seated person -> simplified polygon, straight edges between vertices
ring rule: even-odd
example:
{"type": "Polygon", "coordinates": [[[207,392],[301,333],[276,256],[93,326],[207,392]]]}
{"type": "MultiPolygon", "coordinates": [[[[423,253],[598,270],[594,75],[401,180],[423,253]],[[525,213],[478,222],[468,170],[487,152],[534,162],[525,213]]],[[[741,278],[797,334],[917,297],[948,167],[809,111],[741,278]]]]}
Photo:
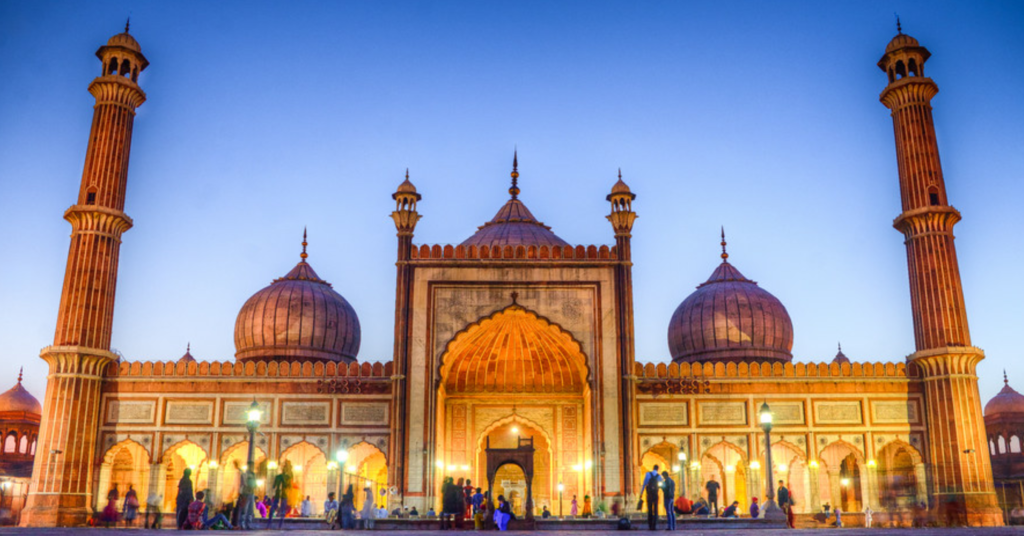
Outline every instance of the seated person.
{"type": "Polygon", "coordinates": [[[710,515],[710,509],[708,504],[706,500],[702,497],[698,497],[696,501],[692,504],[692,512],[694,516],[703,515],[710,515]]]}
{"type": "Polygon", "coordinates": [[[674,503],[674,509],[676,514],[681,515],[688,515],[692,513],[693,503],[687,498],[683,495],[678,496],[674,503]]]}
{"type": "Polygon", "coordinates": [[[413,517],[418,517],[419,515],[419,513],[415,506],[413,506],[409,513],[410,516],[413,517]]]}
{"type": "Polygon", "coordinates": [[[749,511],[751,519],[755,519],[759,517],[760,509],[758,502],[758,498],[753,496],[751,505],[749,511]]]}
{"type": "Polygon", "coordinates": [[[723,511],[720,517],[725,518],[734,518],[738,517],[739,502],[735,501],[723,511]]]}
{"type": "Polygon", "coordinates": [[[209,518],[204,500],[205,496],[205,492],[197,492],[195,501],[188,506],[188,516],[187,520],[188,524],[196,529],[208,529],[214,526],[219,522],[229,529],[234,528],[224,513],[219,512],[213,518],[209,518]]]}
{"type": "Polygon", "coordinates": [[[391,517],[398,518],[402,517],[402,511],[400,507],[396,507],[391,513],[391,517]]]}
{"type": "Polygon", "coordinates": [[[551,514],[546,505],[542,507],[542,513],[541,517],[544,519],[547,519],[551,517],[551,514]]]}
{"type": "Polygon", "coordinates": [[[431,506],[428,511],[427,516],[429,518],[436,518],[437,516],[435,509],[431,506]]]}

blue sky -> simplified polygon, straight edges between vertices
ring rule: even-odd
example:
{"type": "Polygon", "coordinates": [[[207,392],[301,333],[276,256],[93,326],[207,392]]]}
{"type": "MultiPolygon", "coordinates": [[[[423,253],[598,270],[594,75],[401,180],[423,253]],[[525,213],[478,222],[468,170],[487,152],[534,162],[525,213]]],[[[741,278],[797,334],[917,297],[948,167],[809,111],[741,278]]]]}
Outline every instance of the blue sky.
{"type": "Polygon", "coordinates": [[[988,353],[979,368],[983,400],[999,390],[1003,367],[1022,389],[1020,339],[1024,299],[1024,224],[1021,220],[1024,176],[1024,3],[1003,2],[0,2],[0,208],[6,232],[0,233],[0,373],[11,379],[24,364],[27,386],[41,398],[47,372],[38,350],[51,343],[70,233],[61,216],[77,195],[92,112],[88,84],[101,70],[93,51],[122,29],[126,15],[151,65],[139,78],[149,98],[136,118],[126,210],[136,223],[123,240],[112,346],[130,359],[176,360],[190,341],[195,357],[208,360],[232,360],[234,319],[244,300],[297,263],[303,226],[309,226],[310,262],[359,312],[363,336],[361,360],[389,360],[392,352],[395,240],[390,196],[408,166],[423,198],[415,243],[459,243],[496,212],[506,198],[512,147],[519,147],[522,199],[538,218],[571,244],[612,244],[606,198],[618,167],[638,197],[634,244],[637,354],[640,361],[667,361],[666,325],[676,307],[719,262],[718,227],[726,226],[731,262],[784,302],[794,322],[796,361],[830,361],[840,340],[847,355],[857,361],[900,361],[914,349],[904,248],[891,223],[900,210],[891,119],[877,99],[886,79],[875,64],[895,32],[893,12],[899,12],[905,30],[933,52],[926,70],[941,88],[932,104],[950,201],[963,212],[957,242],[973,341],[988,353]]]}

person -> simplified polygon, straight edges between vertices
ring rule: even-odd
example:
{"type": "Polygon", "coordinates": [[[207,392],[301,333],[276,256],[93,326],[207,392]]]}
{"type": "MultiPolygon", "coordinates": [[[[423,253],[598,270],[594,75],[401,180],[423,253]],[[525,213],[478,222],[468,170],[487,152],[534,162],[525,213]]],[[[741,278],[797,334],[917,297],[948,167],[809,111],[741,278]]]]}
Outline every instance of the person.
{"type": "Polygon", "coordinates": [[[866,506],[864,511],[865,517],[865,528],[871,528],[873,519],[872,520],[873,511],[870,506],[866,506]]]}
{"type": "Polygon", "coordinates": [[[834,526],[838,528],[844,527],[843,526],[842,520],[841,516],[842,512],[841,513],[841,509],[838,504],[837,506],[833,508],[836,519],[834,526]]]}
{"type": "Polygon", "coordinates": [[[751,519],[755,519],[759,517],[760,510],[757,497],[753,497],[749,511],[751,519]]]}
{"type": "Polygon", "coordinates": [[[257,486],[256,476],[251,468],[247,468],[241,478],[240,492],[237,503],[238,516],[237,523],[240,527],[246,530],[251,530],[254,517],[254,510],[255,494],[257,486]]]}
{"type": "Polygon", "coordinates": [[[388,513],[384,503],[380,503],[382,504],[375,511],[375,519],[387,519],[388,513]]]}
{"type": "Polygon", "coordinates": [[[647,512],[647,517],[649,530],[656,530],[658,515],[658,497],[659,483],[661,483],[662,478],[659,472],[659,465],[654,465],[652,471],[646,473],[642,485],[641,494],[646,494],[647,512]]]}
{"type": "Polygon", "coordinates": [[[586,519],[590,518],[593,514],[592,510],[591,499],[589,495],[585,495],[584,498],[583,508],[580,516],[586,519]]]}
{"type": "Polygon", "coordinates": [[[420,514],[415,506],[413,506],[410,511],[409,514],[410,517],[419,517],[420,514]]]}
{"type": "Polygon", "coordinates": [[[193,488],[191,478],[192,469],[185,467],[182,478],[179,480],[176,501],[176,516],[177,526],[180,530],[184,528],[187,520],[189,506],[194,500],[193,488]]]}
{"type": "Polygon", "coordinates": [[[341,529],[346,530],[355,529],[355,515],[356,511],[354,503],[354,492],[353,485],[350,484],[347,488],[341,499],[339,509],[341,521],[341,529]]]}
{"type": "Polygon", "coordinates": [[[693,504],[688,498],[681,494],[676,499],[674,503],[674,509],[677,514],[682,515],[688,515],[692,513],[693,504]]]}
{"type": "Polygon", "coordinates": [[[272,502],[269,496],[265,494],[263,499],[256,502],[256,508],[259,513],[262,519],[266,519],[268,515],[269,508],[272,502]]]}
{"type": "Polygon", "coordinates": [[[433,506],[431,506],[428,511],[427,515],[428,519],[431,519],[437,517],[437,514],[433,506]]]}
{"type": "Polygon", "coordinates": [[[717,518],[719,514],[718,495],[720,484],[716,481],[713,475],[706,484],[705,487],[708,497],[707,496],[709,515],[713,507],[714,514],[717,518]]]}
{"type": "Polygon", "coordinates": [[[447,486],[442,488],[442,529],[453,529],[457,527],[454,524],[456,517],[463,511],[463,492],[461,486],[455,483],[451,476],[446,479],[447,486]]]}
{"type": "Polygon", "coordinates": [[[203,516],[206,506],[203,492],[198,492],[195,496],[193,501],[190,502],[186,510],[186,517],[185,522],[182,526],[182,529],[199,529],[203,528],[203,516]]]}
{"type": "Polygon", "coordinates": [[[333,526],[337,518],[339,508],[339,504],[336,499],[336,495],[334,492],[330,492],[327,499],[324,503],[324,511],[325,521],[329,528],[333,526]]]}
{"type": "Polygon", "coordinates": [[[791,495],[789,489],[785,485],[783,480],[778,480],[777,502],[780,508],[785,512],[787,509],[791,501],[791,495]]]}
{"type": "Polygon", "coordinates": [[[363,521],[363,528],[369,530],[374,529],[374,520],[375,516],[374,509],[374,497],[372,487],[368,485],[364,487],[364,503],[360,514],[363,521]]]}
{"type": "Polygon", "coordinates": [[[507,531],[508,524],[512,517],[511,512],[511,508],[508,502],[503,495],[498,495],[498,506],[495,511],[494,516],[494,521],[500,531],[507,531]]]}
{"type": "Polygon", "coordinates": [[[575,518],[578,514],[578,505],[577,496],[573,495],[571,502],[570,515],[575,518]]]}
{"type": "Polygon", "coordinates": [[[698,497],[693,503],[693,507],[692,508],[694,516],[705,515],[709,515],[711,510],[709,505],[707,501],[702,497],[698,497]]]}
{"type": "Polygon", "coordinates": [[[196,499],[189,507],[189,521],[192,527],[198,529],[208,529],[212,528],[220,523],[230,530],[234,528],[230,522],[225,512],[218,512],[214,517],[210,518],[208,513],[212,511],[207,500],[208,494],[203,491],[196,493],[196,499]],[[198,514],[193,519],[193,513],[198,509],[198,514]]]}
{"type": "Polygon", "coordinates": [[[735,501],[730,505],[722,512],[721,517],[724,518],[734,518],[738,517],[739,502],[735,501]]]}
{"type": "Polygon", "coordinates": [[[542,516],[541,514],[542,519],[547,519],[551,517],[551,514],[546,504],[542,508],[542,516]]]}
{"type": "Polygon", "coordinates": [[[473,511],[472,498],[475,491],[475,487],[471,483],[471,479],[466,479],[464,489],[463,487],[464,495],[464,500],[465,508],[464,513],[465,517],[471,518],[473,511]]]}
{"type": "Polygon", "coordinates": [[[479,488],[475,488],[475,492],[472,497],[471,501],[474,512],[479,512],[482,508],[484,500],[482,489],[478,487],[479,488]]]}
{"type": "Polygon", "coordinates": [[[286,460],[282,468],[282,472],[275,476],[272,489],[273,495],[273,501],[271,505],[267,519],[266,529],[269,531],[276,511],[280,513],[278,529],[282,528],[285,515],[287,514],[289,507],[288,505],[287,494],[291,487],[292,481],[292,466],[290,460],[286,460]]]}
{"type": "Polygon", "coordinates": [[[663,484],[662,490],[664,507],[666,514],[667,530],[676,530],[676,521],[674,509],[675,487],[675,483],[667,470],[662,472],[663,484]]]}
{"type": "Polygon", "coordinates": [[[796,528],[795,527],[795,511],[793,507],[792,499],[787,506],[786,510],[785,510],[787,522],[787,526],[792,529],[796,528]]]}
{"type": "Polygon", "coordinates": [[[129,489],[126,493],[122,511],[126,527],[131,527],[136,516],[140,505],[137,493],[133,488],[133,485],[129,484],[129,489]]]}
{"type": "Polygon", "coordinates": [[[145,528],[159,529],[162,524],[162,510],[163,496],[154,490],[147,499],[146,517],[145,528]],[[151,513],[154,517],[154,521],[150,524],[150,517],[151,513]]]}
{"type": "Polygon", "coordinates": [[[311,500],[310,496],[307,495],[304,500],[300,504],[300,516],[305,518],[312,517],[313,513],[313,509],[311,500]]]}
{"type": "Polygon", "coordinates": [[[107,496],[108,502],[102,513],[102,520],[108,529],[112,523],[116,526],[118,518],[117,505],[120,495],[118,490],[117,483],[114,483],[107,496]]]}

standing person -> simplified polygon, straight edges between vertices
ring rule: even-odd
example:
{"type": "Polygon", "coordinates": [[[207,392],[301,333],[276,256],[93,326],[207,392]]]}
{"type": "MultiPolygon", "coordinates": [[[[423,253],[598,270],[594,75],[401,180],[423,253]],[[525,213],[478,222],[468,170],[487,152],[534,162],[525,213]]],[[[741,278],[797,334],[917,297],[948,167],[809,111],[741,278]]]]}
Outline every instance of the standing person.
{"type": "Polygon", "coordinates": [[[189,506],[194,500],[194,495],[191,477],[192,472],[190,468],[185,468],[183,474],[178,484],[178,490],[176,498],[176,522],[179,530],[184,529],[187,521],[189,506]]]}
{"type": "Polygon", "coordinates": [[[791,502],[791,495],[789,489],[785,485],[784,480],[779,480],[778,483],[777,502],[780,508],[782,508],[784,512],[791,502]]]}
{"type": "Polygon", "coordinates": [[[108,502],[102,513],[102,520],[109,529],[111,523],[115,524],[115,528],[118,519],[117,504],[120,495],[117,487],[117,483],[114,483],[107,496],[108,502]]]}
{"type": "Polygon", "coordinates": [[[463,492],[460,486],[454,482],[451,476],[446,479],[446,487],[443,487],[442,496],[442,528],[448,529],[452,529],[456,528],[454,524],[455,518],[458,513],[462,511],[462,500],[463,492]]]}
{"type": "Polygon", "coordinates": [[[131,527],[133,522],[136,517],[140,504],[137,493],[133,488],[133,485],[129,484],[129,489],[126,493],[122,512],[126,527],[131,527]]]}
{"type": "Polygon", "coordinates": [[[873,519],[872,520],[873,511],[870,506],[866,506],[864,511],[865,515],[865,528],[871,528],[873,519]]]}
{"type": "Polygon", "coordinates": [[[311,497],[307,495],[304,500],[300,504],[300,516],[304,518],[312,517],[313,513],[313,508],[311,500],[311,497]]]}
{"type": "Polygon", "coordinates": [[[373,490],[368,484],[364,489],[364,503],[361,512],[361,516],[364,521],[364,528],[369,530],[374,528],[374,521],[375,515],[373,490]]]}
{"type": "Polygon", "coordinates": [[[251,468],[247,468],[245,472],[241,475],[240,491],[236,506],[238,511],[237,520],[237,525],[246,530],[251,530],[254,517],[255,499],[255,494],[257,483],[255,474],[251,468]]]}
{"type": "Polygon", "coordinates": [[[578,505],[577,496],[573,495],[571,502],[570,514],[574,519],[578,514],[578,505]]]}
{"type": "Polygon", "coordinates": [[[475,488],[475,492],[472,497],[471,501],[474,513],[481,512],[484,501],[484,497],[481,488],[475,488]]]}
{"type": "Polygon", "coordinates": [[[288,507],[287,493],[291,487],[292,479],[291,465],[290,460],[283,465],[281,473],[275,476],[274,482],[272,487],[273,499],[267,519],[267,524],[266,529],[269,531],[276,511],[280,513],[278,529],[282,529],[284,519],[288,511],[288,507]]]}
{"type": "Polygon", "coordinates": [[[834,525],[838,528],[844,527],[843,526],[841,515],[842,514],[840,506],[836,505],[834,508],[834,512],[836,519],[834,525]]]}
{"type": "Polygon", "coordinates": [[[591,500],[590,495],[585,495],[584,498],[583,508],[580,516],[586,519],[589,518],[593,515],[591,500]]]}
{"type": "Polygon", "coordinates": [[[473,510],[472,499],[475,489],[471,483],[471,479],[466,479],[465,483],[464,492],[464,500],[465,508],[464,515],[468,518],[472,518],[473,510]]]}
{"type": "Polygon", "coordinates": [[[718,493],[721,485],[716,481],[713,475],[706,484],[705,487],[708,495],[707,500],[708,501],[709,517],[713,508],[714,516],[719,517],[718,493]]]}
{"type": "Polygon", "coordinates": [[[341,526],[342,530],[350,530],[355,528],[355,515],[356,511],[354,503],[354,492],[353,485],[350,483],[342,497],[339,508],[340,508],[341,526]]]}
{"type": "Polygon", "coordinates": [[[671,478],[667,470],[662,472],[663,482],[664,482],[662,490],[664,507],[668,526],[667,530],[676,530],[676,521],[674,509],[675,483],[671,478]]]}
{"type": "Polygon", "coordinates": [[[465,487],[464,478],[460,477],[456,483],[457,497],[453,503],[456,508],[453,512],[453,516],[456,529],[462,529],[464,516],[466,508],[466,502],[464,488],[465,487]]]}
{"type": "Polygon", "coordinates": [[[658,472],[660,466],[654,465],[652,471],[646,473],[643,482],[641,493],[646,493],[646,500],[648,511],[647,517],[649,530],[657,530],[658,508],[658,496],[659,484],[662,480],[662,476],[658,472]]]}
{"type": "Polygon", "coordinates": [[[156,490],[147,497],[146,520],[145,522],[146,528],[159,529],[162,524],[162,509],[163,497],[156,490]],[[151,513],[154,517],[154,521],[150,524],[150,517],[151,513]]]}

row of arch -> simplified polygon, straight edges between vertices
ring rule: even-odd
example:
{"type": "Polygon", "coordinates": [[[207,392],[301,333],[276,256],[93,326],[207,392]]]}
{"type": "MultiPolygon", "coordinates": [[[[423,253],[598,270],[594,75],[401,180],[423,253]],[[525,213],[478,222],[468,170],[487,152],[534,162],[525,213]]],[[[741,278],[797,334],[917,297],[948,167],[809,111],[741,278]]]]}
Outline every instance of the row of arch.
{"type": "Polygon", "coordinates": [[[905,62],[901,59],[896,61],[895,64],[888,69],[888,74],[889,82],[891,83],[908,76],[924,76],[923,71],[923,62],[919,65],[915,58],[910,58],[909,61],[905,62]]]}
{"type": "Polygon", "coordinates": [[[321,362],[235,361],[216,362],[176,361],[161,362],[121,360],[110,364],[107,370],[107,376],[211,376],[308,377],[315,378],[327,376],[373,379],[389,379],[393,372],[393,362],[359,362],[347,363],[321,362]]]}
{"type": "Polygon", "coordinates": [[[990,436],[989,439],[990,454],[994,456],[1010,453],[1015,454],[1021,453],[1021,440],[1019,436],[1015,434],[1012,434],[1007,441],[1006,436],[1002,435],[995,436],[994,438],[990,436]]]}
{"type": "MultiPolygon", "coordinates": [[[[926,496],[926,487],[922,457],[914,447],[902,441],[890,442],[878,451],[878,460],[867,460],[857,447],[844,441],[833,442],[821,450],[816,459],[808,459],[804,449],[789,442],[781,441],[772,445],[773,475],[775,481],[783,481],[795,499],[795,510],[800,513],[817,513],[824,504],[842,508],[844,512],[861,512],[867,504],[876,509],[910,509],[926,496]]],[[[675,479],[684,478],[689,497],[708,496],[704,486],[712,477],[721,484],[718,504],[722,507],[738,500],[745,511],[753,497],[765,498],[766,462],[762,448],[756,460],[749,460],[745,448],[724,440],[703,450],[699,459],[690,461],[686,467],[674,466],[679,448],[666,442],[650,447],[642,457],[642,470],[649,471],[655,464],[681,471],[671,475],[675,479]]]]}
{"type": "MultiPolygon", "coordinates": [[[[153,461],[146,448],[134,440],[126,439],[108,449],[102,459],[96,493],[98,510],[106,506],[100,503],[116,485],[122,501],[129,488],[135,489],[141,503],[153,493],[162,497],[163,511],[174,511],[178,486],[187,468],[192,470],[191,480],[195,491],[208,490],[215,507],[237,501],[242,474],[247,468],[248,441],[241,441],[224,450],[217,459],[210,459],[205,450],[196,443],[186,440],[167,449],[157,461],[153,461]]],[[[356,493],[357,507],[361,508],[365,500],[364,487],[369,486],[376,497],[381,489],[386,489],[387,465],[384,453],[371,443],[361,442],[347,449],[350,458],[341,469],[324,450],[306,440],[289,446],[275,459],[269,458],[264,450],[258,447],[254,449],[254,471],[257,477],[257,496],[271,495],[274,478],[281,473],[290,473],[291,484],[286,491],[288,503],[296,516],[301,501],[308,496],[316,513],[322,515],[322,507],[329,491],[339,491],[339,484],[346,486],[352,484],[356,493]]]]}
{"type": "Polygon", "coordinates": [[[881,362],[869,363],[786,363],[766,362],[756,362],[724,363],[720,362],[690,363],[634,363],[634,372],[641,380],[652,379],[658,380],[706,376],[729,377],[748,377],[771,376],[800,377],[888,377],[906,378],[919,376],[919,372],[916,366],[909,367],[906,363],[881,362]]]}
{"type": "Polygon", "coordinates": [[[28,432],[20,433],[16,430],[10,430],[3,434],[3,445],[0,454],[5,455],[21,455],[34,456],[36,449],[38,434],[33,432],[28,432]]]}
{"type": "Polygon", "coordinates": [[[133,82],[137,82],[139,71],[137,64],[134,68],[128,58],[120,59],[116,57],[111,57],[104,70],[103,75],[119,75],[130,78],[133,82]]]}

